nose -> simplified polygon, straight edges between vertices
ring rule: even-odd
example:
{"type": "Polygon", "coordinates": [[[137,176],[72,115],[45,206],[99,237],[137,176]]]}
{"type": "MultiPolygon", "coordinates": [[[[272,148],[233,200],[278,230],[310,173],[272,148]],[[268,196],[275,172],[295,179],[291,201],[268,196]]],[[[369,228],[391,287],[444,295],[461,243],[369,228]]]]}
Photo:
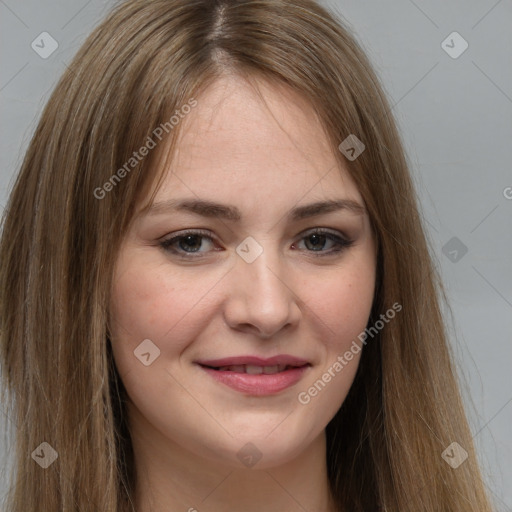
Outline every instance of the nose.
{"type": "Polygon", "coordinates": [[[279,259],[279,255],[267,248],[253,262],[249,263],[237,256],[237,260],[233,269],[229,274],[228,290],[224,310],[224,316],[228,325],[235,330],[251,333],[261,338],[268,339],[274,337],[282,330],[297,325],[301,315],[301,311],[299,305],[300,301],[294,288],[290,273],[286,271],[284,262],[279,259]]]}

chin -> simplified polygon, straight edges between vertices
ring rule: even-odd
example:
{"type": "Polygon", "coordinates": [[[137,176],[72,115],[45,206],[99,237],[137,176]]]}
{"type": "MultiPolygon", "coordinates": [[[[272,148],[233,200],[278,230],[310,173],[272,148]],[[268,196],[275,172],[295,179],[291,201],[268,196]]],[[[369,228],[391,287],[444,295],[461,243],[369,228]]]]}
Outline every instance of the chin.
{"type": "Polygon", "coordinates": [[[290,462],[301,454],[311,443],[316,436],[306,437],[306,432],[290,432],[290,426],[286,425],[282,428],[274,426],[274,432],[265,424],[264,428],[248,429],[242,435],[226,438],[227,444],[219,452],[219,444],[211,448],[225,464],[237,469],[246,469],[263,470],[281,466],[290,462]]]}

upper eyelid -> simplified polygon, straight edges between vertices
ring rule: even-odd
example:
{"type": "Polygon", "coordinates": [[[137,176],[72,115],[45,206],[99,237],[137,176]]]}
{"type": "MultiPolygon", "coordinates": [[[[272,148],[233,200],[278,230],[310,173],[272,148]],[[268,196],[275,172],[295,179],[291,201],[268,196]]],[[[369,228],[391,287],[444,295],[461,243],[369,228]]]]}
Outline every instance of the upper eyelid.
{"type": "MultiPolygon", "coordinates": [[[[219,239],[209,231],[200,229],[190,228],[191,229],[181,230],[171,235],[167,235],[161,238],[160,242],[163,242],[191,235],[200,236],[214,240],[219,239]]],[[[320,234],[331,234],[349,241],[351,238],[341,231],[333,228],[330,228],[318,226],[312,228],[308,228],[298,233],[294,238],[303,237],[310,233],[322,232],[320,234]]]]}

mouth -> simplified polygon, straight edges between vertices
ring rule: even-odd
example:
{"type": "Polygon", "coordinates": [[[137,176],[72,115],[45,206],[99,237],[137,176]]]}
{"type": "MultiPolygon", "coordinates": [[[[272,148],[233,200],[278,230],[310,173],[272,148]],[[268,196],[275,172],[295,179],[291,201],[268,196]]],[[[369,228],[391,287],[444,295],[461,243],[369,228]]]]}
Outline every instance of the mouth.
{"type": "Polygon", "coordinates": [[[279,373],[292,369],[300,368],[304,366],[308,366],[310,364],[302,365],[281,365],[263,366],[244,364],[246,365],[230,365],[218,367],[211,366],[205,365],[200,365],[216,371],[226,372],[224,371],[254,375],[259,375],[263,374],[267,375],[271,375],[279,373]]]}
{"type": "Polygon", "coordinates": [[[308,361],[290,356],[277,356],[266,359],[248,356],[221,359],[197,362],[197,364],[216,381],[246,395],[257,396],[262,396],[276,394],[296,384],[311,365],[308,361]]]}

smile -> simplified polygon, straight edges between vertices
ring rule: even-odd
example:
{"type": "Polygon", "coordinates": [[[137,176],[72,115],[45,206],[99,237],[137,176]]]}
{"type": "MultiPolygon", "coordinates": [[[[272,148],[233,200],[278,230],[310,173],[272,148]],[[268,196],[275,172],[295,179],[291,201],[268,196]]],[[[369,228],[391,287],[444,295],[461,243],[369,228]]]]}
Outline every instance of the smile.
{"type": "Polygon", "coordinates": [[[311,364],[305,360],[289,356],[277,356],[267,359],[249,356],[228,358],[198,362],[199,366],[216,381],[241,393],[253,396],[264,396],[278,393],[296,384],[303,376],[311,364]]]}
{"type": "Polygon", "coordinates": [[[213,368],[214,370],[223,371],[231,371],[239,373],[244,373],[256,375],[259,374],[264,374],[268,375],[282,372],[287,369],[293,368],[292,366],[286,365],[263,366],[251,365],[234,365],[230,366],[225,366],[218,368],[213,368]]]}

